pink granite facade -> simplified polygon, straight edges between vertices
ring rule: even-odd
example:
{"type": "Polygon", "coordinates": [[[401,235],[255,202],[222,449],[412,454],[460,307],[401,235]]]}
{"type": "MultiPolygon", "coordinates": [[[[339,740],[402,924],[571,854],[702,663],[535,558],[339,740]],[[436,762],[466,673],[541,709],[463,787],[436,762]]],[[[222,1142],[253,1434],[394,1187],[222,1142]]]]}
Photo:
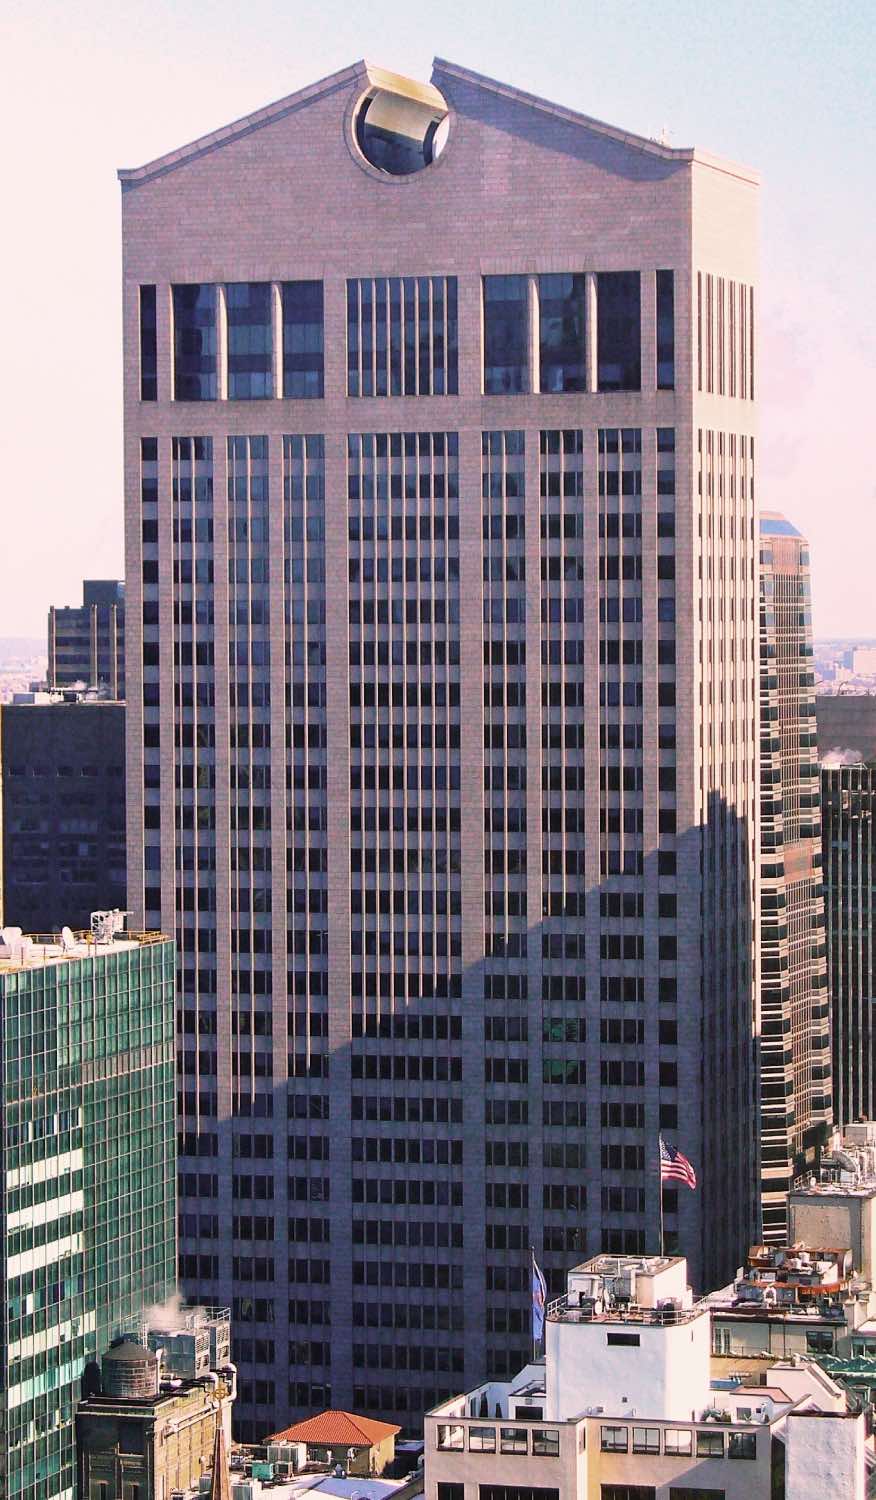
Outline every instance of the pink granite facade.
{"type": "Polygon", "coordinates": [[[373,79],[363,63],[122,178],[124,231],[129,904],[137,921],[176,927],[180,957],[181,1273],[187,1296],[234,1306],[241,1430],[255,1437],[320,1404],[371,1410],[413,1426],[438,1397],[519,1368],[529,1343],[528,1246],[559,1289],[569,1264],[596,1250],[655,1250],[658,1232],[657,1136],[661,1130],[696,1163],[701,1188],[666,1195],[666,1246],[685,1254],[700,1287],[732,1272],[758,1220],[756,1157],[758,636],[755,459],[756,178],[746,169],[612,129],[439,60],[432,81],[448,105],[448,143],[437,161],[403,178],[376,170],[357,149],[356,110],[373,79]],[[229,399],[228,348],[236,283],[271,284],[274,391],[281,391],[284,284],[323,283],[325,395],[312,399],[229,399]],[[501,275],[526,304],[528,386],[537,387],[549,274],[583,277],[582,390],[485,393],[485,300],[501,275]],[[408,277],[433,342],[416,350],[416,371],[439,358],[457,300],[456,394],[349,396],[348,280],[373,283],[380,348],[366,346],[376,390],[395,297],[404,305],[408,277]],[[175,401],[173,286],[215,287],[216,400],[175,401]],[[639,388],[601,391],[600,321],[617,272],[638,273],[639,388]],[[140,287],[155,287],[156,400],[141,400],[140,287]],[[657,272],[671,272],[673,379],[658,389],[657,272]]]}

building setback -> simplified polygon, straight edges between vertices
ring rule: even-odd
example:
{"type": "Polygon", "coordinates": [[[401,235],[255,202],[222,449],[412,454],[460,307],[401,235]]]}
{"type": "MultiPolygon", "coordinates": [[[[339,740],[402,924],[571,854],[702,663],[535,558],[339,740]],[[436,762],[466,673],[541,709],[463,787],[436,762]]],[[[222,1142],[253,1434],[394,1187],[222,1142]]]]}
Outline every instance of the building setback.
{"type": "Polygon", "coordinates": [[[816,698],[816,707],[819,759],[824,760],[829,758],[835,761],[860,762],[876,759],[876,694],[851,693],[819,694],[816,698]]]}
{"type": "Polygon", "coordinates": [[[876,764],[836,764],[822,763],[823,856],[828,969],[831,999],[834,1116],[839,1127],[876,1116],[876,1091],[874,1073],[876,1039],[873,1022],[873,915],[876,902],[876,846],[874,842],[874,817],[876,813],[876,764]]]}
{"type": "Polygon", "coordinates": [[[124,642],[125,624],[124,583],[116,580],[85,580],[83,584],[83,605],[75,607],[50,607],[48,618],[48,651],[47,684],[53,690],[77,686],[102,688],[114,699],[125,698],[124,642]]]}
{"type": "Polygon", "coordinates": [[[148,1304],[163,1302],[175,1288],[174,953],[171,941],[159,938],[38,945],[14,938],[0,948],[0,1050],[2,1057],[0,1176],[3,1209],[2,1274],[4,1288],[0,1350],[0,1487],[9,1500],[71,1500],[75,1492],[74,1417],[83,1369],[116,1335],[128,1330],[148,1304]]]}
{"type": "Polygon", "coordinates": [[[761,1027],[760,1081],[762,1233],[765,1243],[787,1244],[788,1194],[794,1178],[815,1161],[817,1147],[826,1136],[832,1110],[829,1006],[825,949],[820,809],[820,773],[817,759],[808,543],[786,518],[773,511],[760,513],[761,640],[761,887],[761,1027]]]}
{"type": "Polygon", "coordinates": [[[328,1404],[414,1424],[439,1395],[519,1368],[529,1339],[528,1247],[533,1244],[554,1288],[588,1248],[635,1252],[658,1245],[658,1131],[696,1162],[701,1188],[666,1193],[666,1246],[683,1245],[697,1285],[729,1279],[758,1218],[755,1108],[758,639],[754,467],[756,177],[746,169],[614,129],[439,60],[427,86],[358,64],[122,178],[124,220],[129,903],[139,920],[176,926],[180,985],[181,1272],[187,1296],[232,1304],[241,1379],[236,1425],[253,1439],[328,1404]],[[232,1232],[216,1241],[208,1229],[221,1205],[232,1232]]]}
{"type": "Polygon", "coordinates": [[[52,934],[65,923],[75,928],[89,927],[91,911],[126,907],[125,833],[125,705],[101,700],[0,705],[0,837],[3,841],[0,874],[0,923],[13,924],[30,933],[52,934]]]}

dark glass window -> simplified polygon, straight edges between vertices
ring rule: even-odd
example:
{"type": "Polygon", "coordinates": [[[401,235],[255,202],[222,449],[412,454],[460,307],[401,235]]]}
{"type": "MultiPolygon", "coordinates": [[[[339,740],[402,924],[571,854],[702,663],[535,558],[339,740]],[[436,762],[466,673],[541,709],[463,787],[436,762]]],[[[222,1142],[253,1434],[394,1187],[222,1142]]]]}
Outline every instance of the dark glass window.
{"type": "Polygon", "coordinates": [[[674,363],[674,272],[659,269],[656,273],[656,329],[657,385],[658,389],[673,389],[675,384],[674,363]]]}
{"type": "Polygon", "coordinates": [[[679,1486],[670,1486],[669,1494],[670,1500],[726,1500],[726,1492],[723,1488],[679,1486]]]}
{"type": "Polygon", "coordinates": [[[528,304],[528,278],[520,275],[506,276],[487,276],[483,278],[484,314],[484,391],[489,394],[513,393],[527,391],[529,387],[528,335],[529,331],[528,304]]]}
{"type": "Polygon", "coordinates": [[[217,395],[216,288],[213,284],[189,284],[173,286],[174,340],[174,396],[176,400],[215,400],[217,395]]]}
{"type": "Polygon", "coordinates": [[[283,319],[283,393],[286,398],[321,398],[324,394],[324,350],[323,285],[322,281],[297,281],[284,283],[282,289],[283,319]]]}
{"type": "Polygon", "coordinates": [[[244,283],[227,284],[226,293],[228,352],[228,399],[259,399],[273,396],[273,357],[271,283],[244,283]]]}
{"type": "Polygon", "coordinates": [[[540,275],[538,280],[539,308],[540,388],[542,392],[584,391],[586,387],[585,374],[585,275],[563,273],[540,275]]]}
{"type": "Polygon", "coordinates": [[[457,281],[455,277],[354,278],[347,281],[347,393],[351,396],[424,395],[456,394],[458,388],[457,315],[457,281]]]}
{"type": "Polygon", "coordinates": [[[482,1484],[478,1486],[479,1500],[559,1500],[559,1490],[555,1488],[528,1486],[494,1485],[482,1484]]]}
{"type": "Polygon", "coordinates": [[[157,310],[155,285],[141,285],[139,313],[140,321],[140,394],[142,400],[157,400],[157,310]]]}
{"type": "Polygon", "coordinates": [[[757,1456],[757,1445],[756,1434],[752,1433],[734,1432],[729,1435],[728,1457],[732,1459],[740,1459],[755,1460],[757,1456]]]}
{"type": "Polygon", "coordinates": [[[640,276],[638,272],[598,273],[597,280],[597,383],[599,391],[640,390],[641,384],[640,276]]]}

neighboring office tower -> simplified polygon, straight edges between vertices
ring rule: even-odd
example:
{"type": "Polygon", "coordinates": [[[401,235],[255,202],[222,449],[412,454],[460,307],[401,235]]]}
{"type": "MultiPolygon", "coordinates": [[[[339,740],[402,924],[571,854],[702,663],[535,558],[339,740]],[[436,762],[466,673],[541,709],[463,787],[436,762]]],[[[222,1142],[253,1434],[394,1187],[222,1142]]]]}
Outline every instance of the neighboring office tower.
{"type": "Polygon", "coordinates": [[[818,694],[815,700],[818,738],[818,753],[821,761],[832,760],[834,764],[863,762],[876,759],[876,693],[841,693],[834,694],[818,694]]]}
{"type": "Polygon", "coordinates": [[[83,604],[79,607],[50,607],[48,619],[48,651],[47,684],[51,690],[79,685],[104,688],[114,701],[125,698],[125,587],[123,582],[112,580],[85,580],[83,584],[83,604]]]}
{"type": "Polygon", "coordinates": [[[64,922],[76,928],[88,927],[92,910],[125,908],[125,704],[87,699],[69,702],[0,705],[0,923],[12,923],[31,933],[57,933],[64,922]]]}
{"type": "Polygon", "coordinates": [[[233,1304],[241,1371],[237,1429],[253,1439],[318,1406],[363,1410],[413,1426],[438,1394],[520,1366],[529,1343],[529,1244],[558,1289],[569,1263],[596,1247],[633,1252],[657,1247],[659,1129],[695,1161],[701,1188],[666,1192],[667,1245],[682,1245],[699,1286],[729,1279],[753,1235],[758,1213],[755,1088],[758,639],[753,430],[756,179],[745,169],[618,131],[440,61],[432,88],[357,65],[150,165],[123,173],[129,717],[129,903],[140,921],[176,923],[180,972],[182,1277],[187,1296],[233,1304]],[[213,1239],[208,1226],[227,1211],[231,1233],[213,1239]]]}
{"type": "Polygon", "coordinates": [[[760,532],[761,548],[761,887],[761,1194],[764,1242],[787,1243],[787,1196],[794,1178],[813,1162],[831,1117],[829,1017],[822,890],[819,766],[817,761],[808,543],[780,513],[761,512],[760,532]]]}
{"type": "Polygon", "coordinates": [[[835,1122],[842,1128],[855,1121],[876,1118],[876,1047],[873,937],[876,908],[876,842],[874,836],[876,813],[876,763],[854,764],[832,763],[829,756],[822,764],[823,853],[828,970],[830,987],[833,1066],[833,1102],[835,1122]]]}
{"type": "Polygon", "coordinates": [[[68,1500],[75,1494],[74,1417],[84,1365],[102,1352],[113,1336],[128,1330],[147,1304],[161,1302],[175,1289],[174,950],[169,940],[122,938],[110,943],[72,942],[65,948],[17,942],[0,947],[0,1050],[2,1054],[2,1125],[0,1165],[3,1217],[2,1266],[3,1288],[0,1340],[0,1488],[7,1500],[68,1500]]]}

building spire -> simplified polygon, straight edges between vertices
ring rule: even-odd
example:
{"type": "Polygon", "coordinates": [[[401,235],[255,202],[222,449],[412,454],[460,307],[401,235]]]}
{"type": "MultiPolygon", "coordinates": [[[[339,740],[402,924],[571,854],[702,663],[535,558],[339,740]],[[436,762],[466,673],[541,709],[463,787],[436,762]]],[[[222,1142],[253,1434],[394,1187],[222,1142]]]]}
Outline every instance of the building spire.
{"type": "Polygon", "coordinates": [[[229,1475],[221,1408],[217,1410],[217,1417],[212,1462],[211,1484],[209,1495],[209,1500],[231,1500],[229,1475]]]}

